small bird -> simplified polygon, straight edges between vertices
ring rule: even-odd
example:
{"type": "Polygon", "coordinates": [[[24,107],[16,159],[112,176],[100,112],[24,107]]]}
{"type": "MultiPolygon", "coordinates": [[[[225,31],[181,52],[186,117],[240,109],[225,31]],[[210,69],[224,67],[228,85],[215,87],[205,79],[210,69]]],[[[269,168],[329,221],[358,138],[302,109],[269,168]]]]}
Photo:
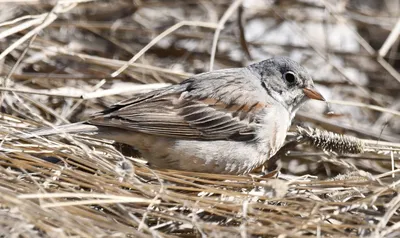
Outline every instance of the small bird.
{"type": "Polygon", "coordinates": [[[263,164],[283,146],[288,129],[297,110],[308,99],[324,100],[323,96],[315,89],[311,76],[301,65],[286,57],[276,57],[241,68],[223,69],[196,75],[178,84],[153,91],[136,95],[132,98],[115,104],[80,123],[62,126],[58,130],[50,129],[52,133],[48,130],[38,131],[35,135],[45,135],[63,132],[81,133],[91,131],[94,137],[112,140],[132,146],[138,150],[143,158],[147,160],[151,166],[158,168],[212,173],[235,174],[246,174],[263,164]]]}

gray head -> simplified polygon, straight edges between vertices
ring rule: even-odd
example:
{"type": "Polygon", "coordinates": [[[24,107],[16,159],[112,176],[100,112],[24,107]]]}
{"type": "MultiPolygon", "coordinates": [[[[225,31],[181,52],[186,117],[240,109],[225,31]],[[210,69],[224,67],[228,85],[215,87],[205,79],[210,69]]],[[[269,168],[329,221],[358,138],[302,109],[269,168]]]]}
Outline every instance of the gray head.
{"type": "Polygon", "coordinates": [[[258,74],[260,77],[262,85],[269,95],[284,106],[290,112],[295,112],[301,104],[305,102],[308,99],[325,100],[321,94],[315,89],[314,84],[311,77],[304,67],[303,67],[296,62],[286,57],[276,57],[247,66],[252,72],[258,74]]]}

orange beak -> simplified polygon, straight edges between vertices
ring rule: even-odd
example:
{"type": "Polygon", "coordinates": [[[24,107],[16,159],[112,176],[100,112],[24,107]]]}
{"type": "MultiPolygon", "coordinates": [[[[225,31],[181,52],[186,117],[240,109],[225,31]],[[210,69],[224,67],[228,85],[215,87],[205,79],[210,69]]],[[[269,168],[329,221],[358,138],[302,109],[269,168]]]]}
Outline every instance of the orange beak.
{"type": "Polygon", "coordinates": [[[315,88],[304,88],[303,91],[308,98],[322,101],[325,101],[325,99],[318,91],[317,92],[315,88]]]}

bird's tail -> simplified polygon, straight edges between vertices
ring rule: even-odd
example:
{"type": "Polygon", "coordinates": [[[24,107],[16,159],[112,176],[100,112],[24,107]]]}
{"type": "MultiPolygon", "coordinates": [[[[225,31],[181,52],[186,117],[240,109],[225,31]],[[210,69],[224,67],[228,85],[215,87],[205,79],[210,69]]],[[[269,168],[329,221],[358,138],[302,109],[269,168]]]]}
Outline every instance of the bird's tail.
{"type": "Polygon", "coordinates": [[[44,128],[22,133],[16,136],[21,138],[21,137],[26,139],[41,136],[45,136],[58,134],[69,133],[85,133],[96,132],[100,129],[97,126],[91,125],[84,122],[77,122],[79,123],[75,123],[59,126],[57,126],[53,128],[44,128]]]}

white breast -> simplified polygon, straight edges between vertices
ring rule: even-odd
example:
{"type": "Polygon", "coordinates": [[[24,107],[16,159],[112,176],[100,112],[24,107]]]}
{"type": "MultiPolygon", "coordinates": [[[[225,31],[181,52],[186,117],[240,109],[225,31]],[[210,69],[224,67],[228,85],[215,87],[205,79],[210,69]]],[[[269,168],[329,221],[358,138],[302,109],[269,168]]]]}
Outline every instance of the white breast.
{"type": "Polygon", "coordinates": [[[264,109],[265,113],[261,120],[260,127],[258,131],[258,137],[260,149],[266,152],[268,158],[272,157],[283,145],[287,134],[287,130],[288,130],[291,123],[291,117],[288,111],[282,106],[275,106],[264,109]]]}

